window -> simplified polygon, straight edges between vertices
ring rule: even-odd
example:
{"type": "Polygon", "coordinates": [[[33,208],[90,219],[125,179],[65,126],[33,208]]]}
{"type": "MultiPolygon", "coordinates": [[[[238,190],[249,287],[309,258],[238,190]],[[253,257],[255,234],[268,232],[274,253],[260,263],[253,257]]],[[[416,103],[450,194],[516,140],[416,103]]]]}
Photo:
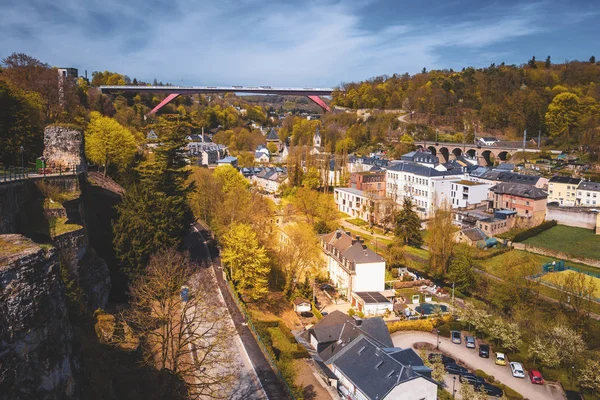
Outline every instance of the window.
{"type": "Polygon", "coordinates": [[[530,202],[528,201],[526,201],[526,205],[529,206],[530,204],[530,202]]]}

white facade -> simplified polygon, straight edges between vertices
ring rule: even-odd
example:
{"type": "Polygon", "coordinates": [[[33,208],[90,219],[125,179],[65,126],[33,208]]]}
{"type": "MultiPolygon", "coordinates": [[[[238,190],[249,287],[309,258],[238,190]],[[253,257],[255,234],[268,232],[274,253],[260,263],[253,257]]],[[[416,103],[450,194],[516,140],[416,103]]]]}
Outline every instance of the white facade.
{"type": "Polygon", "coordinates": [[[469,205],[477,204],[483,201],[487,200],[488,190],[492,185],[489,183],[477,182],[466,180],[457,180],[451,182],[450,203],[453,208],[459,208],[466,207],[469,205]]]}
{"type": "Polygon", "coordinates": [[[371,204],[372,201],[367,194],[359,190],[351,188],[334,188],[334,199],[339,211],[355,218],[358,218],[370,223],[371,209],[375,209],[371,204]]]}
{"type": "Polygon", "coordinates": [[[600,207],[600,183],[581,182],[577,188],[576,201],[576,205],[584,207],[600,207]]]}
{"type": "Polygon", "coordinates": [[[385,290],[385,262],[379,262],[377,263],[357,263],[355,267],[356,271],[356,277],[353,281],[352,292],[370,292],[374,291],[379,292],[385,290]]]}

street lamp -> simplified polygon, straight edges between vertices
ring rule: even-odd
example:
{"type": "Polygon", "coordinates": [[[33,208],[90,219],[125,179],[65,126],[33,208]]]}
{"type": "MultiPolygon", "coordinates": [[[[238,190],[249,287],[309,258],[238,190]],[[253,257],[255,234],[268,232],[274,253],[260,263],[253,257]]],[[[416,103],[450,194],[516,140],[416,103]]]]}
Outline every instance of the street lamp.
{"type": "Polygon", "coordinates": [[[439,350],[439,343],[440,345],[439,337],[439,333],[440,333],[439,329],[436,329],[437,337],[437,342],[436,349],[439,350]]]}
{"type": "Polygon", "coordinates": [[[24,171],[24,146],[21,145],[20,147],[21,157],[21,172],[23,175],[24,171]]]}
{"type": "Polygon", "coordinates": [[[455,389],[456,377],[456,376],[454,376],[453,379],[453,386],[452,397],[454,400],[456,391],[455,389]]]}

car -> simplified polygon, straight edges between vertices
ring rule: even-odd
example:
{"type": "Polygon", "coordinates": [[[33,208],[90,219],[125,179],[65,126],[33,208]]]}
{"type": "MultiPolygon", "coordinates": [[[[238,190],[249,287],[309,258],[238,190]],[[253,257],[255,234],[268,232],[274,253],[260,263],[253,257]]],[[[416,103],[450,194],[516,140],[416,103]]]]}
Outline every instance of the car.
{"type": "Polygon", "coordinates": [[[471,373],[464,373],[466,374],[461,374],[459,377],[460,382],[463,383],[467,383],[475,386],[484,384],[485,383],[484,379],[471,373]]]}
{"type": "Polygon", "coordinates": [[[321,290],[330,290],[334,289],[332,285],[325,283],[326,284],[322,284],[320,287],[321,290]]]}
{"type": "Polygon", "coordinates": [[[496,397],[498,398],[503,396],[503,392],[502,389],[496,386],[483,382],[485,383],[481,384],[475,385],[476,390],[481,391],[485,393],[490,396],[496,397]]]}
{"type": "Polygon", "coordinates": [[[459,344],[463,343],[462,342],[461,337],[461,332],[459,331],[451,331],[451,339],[452,343],[459,344]]]}
{"type": "Polygon", "coordinates": [[[321,312],[321,313],[323,317],[329,315],[329,313],[325,311],[321,312]]]}
{"type": "Polygon", "coordinates": [[[475,340],[473,336],[465,336],[465,343],[467,348],[476,348],[476,345],[475,340]]]}
{"type": "Polygon", "coordinates": [[[525,377],[524,369],[521,363],[517,362],[510,362],[510,368],[513,376],[519,378],[525,378],[525,377]]]}
{"type": "Polygon", "coordinates": [[[479,357],[485,358],[489,358],[490,353],[490,349],[489,345],[485,344],[480,344],[479,349],[479,357]]]}
{"type": "Polygon", "coordinates": [[[504,353],[498,353],[500,352],[496,353],[495,362],[495,364],[499,365],[503,365],[503,366],[507,365],[507,363],[506,358],[504,353]]]}
{"type": "Polygon", "coordinates": [[[544,384],[544,380],[541,374],[538,370],[529,370],[528,373],[531,383],[536,384],[544,384]]]}
{"type": "Polygon", "coordinates": [[[463,375],[468,373],[467,369],[455,363],[450,363],[445,365],[445,371],[450,374],[457,375],[463,375]]]}
{"type": "Polygon", "coordinates": [[[303,311],[305,312],[301,312],[300,315],[305,318],[311,318],[315,315],[313,313],[308,311],[303,311]]]}
{"type": "Polygon", "coordinates": [[[428,355],[428,359],[430,363],[438,362],[438,361],[445,365],[448,364],[455,364],[456,362],[454,358],[445,355],[440,353],[432,353],[428,355]]]}

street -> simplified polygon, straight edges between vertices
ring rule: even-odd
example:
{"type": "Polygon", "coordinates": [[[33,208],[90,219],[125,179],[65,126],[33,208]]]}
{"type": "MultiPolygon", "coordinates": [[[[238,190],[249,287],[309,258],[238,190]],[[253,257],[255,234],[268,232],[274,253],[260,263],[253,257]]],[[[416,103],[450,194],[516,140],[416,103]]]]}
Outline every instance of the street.
{"type": "Polygon", "coordinates": [[[193,226],[192,230],[185,239],[185,244],[193,261],[204,267],[213,267],[220,292],[226,305],[240,340],[236,340],[240,351],[240,358],[243,362],[244,367],[239,384],[232,395],[231,399],[265,399],[265,393],[268,400],[288,399],[289,397],[261,350],[255,338],[247,325],[243,325],[245,319],[235,303],[224,279],[216,244],[210,237],[210,232],[198,222],[193,226]]]}

